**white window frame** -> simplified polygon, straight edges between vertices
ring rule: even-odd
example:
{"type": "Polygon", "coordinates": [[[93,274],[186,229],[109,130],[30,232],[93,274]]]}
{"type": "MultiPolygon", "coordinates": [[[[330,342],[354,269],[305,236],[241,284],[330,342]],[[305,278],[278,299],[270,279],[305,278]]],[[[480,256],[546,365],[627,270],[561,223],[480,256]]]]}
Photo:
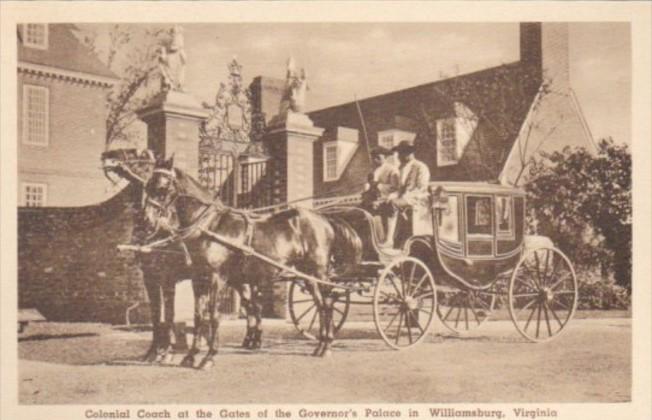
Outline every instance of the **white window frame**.
{"type": "Polygon", "coordinates": [[[48,184],[44,183],[30,182],[21,182],[21,202],[23,206],[28,207],[43,207],[47,205],[48,188],[48,184]],[[42,197],[40,205],[35,205],[29,206],[27,198],[27,188],[31,187],[36,188],[42,188],[42,197]]]}
{"type": "Polygon", "coordinates": [[[24,84],[23,87],[23,95],[22,99],[23,103],[22,116],[22,143],[26,145],[32,146],[47,147],[49,144],[49,89],[43,86],[24,84]],[[32,141],[29,136],[29,126],[30,122],[29,113],[29,103],[28,98],[29,94],[29,90],[35,90],[45,92],[44,104],[45,102],[44,132],[44,142],[32,141]]]}
{"type": "Polygon", "coordinates": [[[30,23],[32,24],[23,24],[22,30],[23,40],[24,46],[37,49],[48,50],[49,35],[49,31],[48,24],[30,23]],[[43,26],[44,30],[43,44],[40,43],[30,42],[27,35],[28,29],[27,29],[29,25],[39,25],[43,26]]]}
{"type": "Polygon", "coordinates": [[[447,118],[443,119],[437,120],[437,166],[448,166],[456,164],[459,162],[459,157],[457,151],[457,141],[458,143],[457,135],[456,118],[447,118]],[[453,147],[452,145],[453,153],[453,159],[444,159],[443,148],[444,125],[452,126],[453,130],[453,147]]]}
{"type": "Polygon", "coordinates": [[[335,181],[339,178],[338,175],[339,170],[338,166],[339,154],[338,146],[337,142],[327,142],[323,144],[323,178],[325,182],[335,181]],[[329,172],[328,161],[329,163],[328,156],[329,150],[335,149],[335,161],[334,174],[330,175],[329,172]]]}

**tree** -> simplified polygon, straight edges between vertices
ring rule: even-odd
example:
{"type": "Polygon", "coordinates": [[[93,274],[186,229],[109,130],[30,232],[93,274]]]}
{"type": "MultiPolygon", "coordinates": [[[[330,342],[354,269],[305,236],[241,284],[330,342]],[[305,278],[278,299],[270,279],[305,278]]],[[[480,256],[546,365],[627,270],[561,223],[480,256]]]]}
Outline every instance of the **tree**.
{"type": "Polygon", "coordinates": [[[611,139],[600,140],[596,157],[583,149],[566,148],[561,151],[542,155],[542,159],[533,163],[530,169],[530,182],[525,186],[528,193],[529,222],[534,233],[542,234],[551,238],[573,261],[579,271],[588,272],[598,270],[603,279],[613,278],[617,284],[625,288],[631,293],[632,223],[631,184],[631,156],[627,145],[618,145],[611,139]]]}
{"type": "Polygon", "coordinates": [[[95,27],[87,27],[80,30],[79,37],[91,51],[115,73],[120,77],[120,81],[107,93],[106,99],[107,115],[105,125],[106,130],[105,141],[107,146],[115,142],[123,142],[129,144],[136,143],[141,135],[134,125],[137,120],[136,111],[147,103],[158,90],[156,85],[151,82],[158,82],[160,77],[157,62],[159,48],[169,41],[170,32],[163,28],[155,27],[144,28],[131,25],[116,25],[111,26],[106,32],[104,42],[100,42],[100,35],[95,27]]]}

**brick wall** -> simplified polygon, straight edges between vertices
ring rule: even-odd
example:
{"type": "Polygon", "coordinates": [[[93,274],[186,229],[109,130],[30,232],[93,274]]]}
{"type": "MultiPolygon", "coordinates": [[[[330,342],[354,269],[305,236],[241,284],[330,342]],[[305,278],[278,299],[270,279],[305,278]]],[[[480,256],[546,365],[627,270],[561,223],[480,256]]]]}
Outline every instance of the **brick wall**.
{"type": "Polygon", "coordinates": [[[68,206],[94,204],[108,197],[109,186],[100,169],[100,156],[104,148],[106,111],[105,106],[106,91],[102,88],[81,83],[23,73],[18,73],[18,182],[39,182],[48,184],[48,206],[68,206]],[[49,145],[44,147],[26,145],[22,143],[23,129],[22,124],[23,88],[25,84],[44,86],[49,89],[49,145]]]}
{"type": "Polygon", "coordinates": [[[94,206],[67,208],[18,208],[18,283],[19,307],[35,307],[50,321],[86,321],[123,323],[125,311],[132,303],[146,300],[141,274],[132,255],[119,253],[116,248],[118,244],[130,242],[133,228],[133,212],[132,203],[137,202],[140,196],[140,188],[130,185],[108,201],[94,206]]]}

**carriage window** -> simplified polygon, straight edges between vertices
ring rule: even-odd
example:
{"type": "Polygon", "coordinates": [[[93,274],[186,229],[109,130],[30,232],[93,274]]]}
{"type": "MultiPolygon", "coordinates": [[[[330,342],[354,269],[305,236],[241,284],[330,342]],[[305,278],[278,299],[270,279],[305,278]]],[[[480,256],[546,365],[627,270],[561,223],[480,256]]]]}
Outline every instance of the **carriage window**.
{"type": "Polygon", "coordinates": [[[475,197],[471,196],[467,198],[467,218],[468,234],[492,234],[492,208],[491,197],[475,197]]]}
{"type": "Polygon", "coordinates": [[[512,231],[513,221],[513,217],[512,202],[511,197],[496,197],[496,209],[497,231],[499,234],[502,233],[510,234],[512,231]]]}

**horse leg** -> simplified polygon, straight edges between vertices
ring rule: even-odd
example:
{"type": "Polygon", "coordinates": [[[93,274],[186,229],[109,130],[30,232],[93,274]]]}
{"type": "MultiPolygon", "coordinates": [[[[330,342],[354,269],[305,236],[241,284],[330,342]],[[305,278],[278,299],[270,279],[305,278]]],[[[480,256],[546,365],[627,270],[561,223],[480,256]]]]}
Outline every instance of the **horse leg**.
{"type": "Polygon", "coordinates": [[[313,352],[311,356],[321,356],[323,352],[324,346],[324,338],[326,334],[325,325],[325,319],[324,304],[323,295],[318,285],[307,284],[307,288],[311,293],[313,297],[314,302],[319,315],[319,327],[318,342],[317,346],[313,352]]]}
{"type": "Polygon", "coordinates": [[[335,300],[331,290],[329,291],[324,298],[325,326],[325,330],[324,345],[320,356],[324,357],[328,357],[332,356],[332,352],[331,347],[334,340],[334,335],[333,308],[335,300]]]}
{"type": "Polygon", "coordinates": [[[162,345],[159,350],[157,356],[157,362],[162,363],[170,363],[173,357],[172,350],[171,337],[173,333],[175,295],[176,287],[175,280],[168,277],[163,283],[162,287],[163,291],[164,315],[164,321],[161,329],[162,341],[161,339],[162,345]]]}
{"type": "Polygon", "coordinates": [[[252,329],[253,334],[253,338],[251,348],[254,349],[260,349],[262,346],[262,298],[260,290],[258,286],[254,285],[252,289],[252,308],[254,320],[254,325],[252,329]]]}
{"type": "Polygon", "coordinates": [[[214,363],[213,357],[218,353],[219,329],[219,318],[217,301],[220,287],[220,279],[217,274],[213,274],[210,279],[207,308],[209,320],[208,349],[207,353],[199,364],[198,369],[208,370],[213,367],[214,363]]]}
{"type": "Polygon", "coordinates": [[[144,281],[150,305],[150,311],[152,326],[152,341],[148,350],[142,359],[145,362],[154,362],[156,358],[159,345],[160,345],[161,301],[161,294],[159,277],[150,272],[143,270],[144,281]]]}
{"type": "Polygon", "coordinates": [[[192,344],[188,352],[179,365],[186,367],[194,367],[195,357],[200,351],[199,346],[200,346],[202,334],[204,330],[203,320],[204,304],[206,293],[204,292],[205,286],[204,280],[197,276],[193,278],[192,283],[194,299],[194,314],[193,339],[192,344]]]}
{"type": "Polygon", "coordinates": [[[241,298],[241,302],[242,306],[245,310],[247,325],[246,334],[243,340],[242,345],[243,348],[251,348],[254,332],[253,324],[256,322],[253,318],[252,298],[251,287],[247,284],[241,284],[237,289],[239,293],[241,298]]]}

